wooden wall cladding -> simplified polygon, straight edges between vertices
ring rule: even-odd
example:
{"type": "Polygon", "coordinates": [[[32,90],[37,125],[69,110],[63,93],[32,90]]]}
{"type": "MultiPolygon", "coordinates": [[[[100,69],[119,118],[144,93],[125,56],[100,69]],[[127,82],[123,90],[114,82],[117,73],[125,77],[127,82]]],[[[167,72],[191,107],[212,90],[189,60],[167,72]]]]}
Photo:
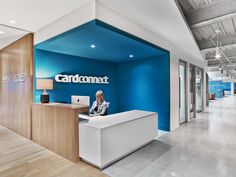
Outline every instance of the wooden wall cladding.
{"type": "Polygon", "coordinates": [[[6,47],[1,50],[0,51],[2,74],[1,78],[3,79],[2,84],[2,96],[0,106],[0,124],[31,140],[31,116],[32,112],[33,92],[33,34],[29,34],[25,36],[6,47]],[[24,76],[20,82],[19,80],[19,74],[22,74],[24,76]]]}
{"type": "MultiPolygon", "coordinates": [[[[2,97],[2,65],[1,54],[1,50],[0,52],[0,113],[1,113],[1,109],[2,97]]],[[[1,114],[0,115],[1,118],[1,114]]]]}
{"type": "Polygon", "coordinates": [[[79,158],[79,147],[78,115],[80,113],[89,113],[89,107],[80,105],[73,105],[56,103],[42,104],[38,103],[34,103],[32,111],[32,140],[37,143],[66,158],[74,162],[77,162],[79,158]]]}

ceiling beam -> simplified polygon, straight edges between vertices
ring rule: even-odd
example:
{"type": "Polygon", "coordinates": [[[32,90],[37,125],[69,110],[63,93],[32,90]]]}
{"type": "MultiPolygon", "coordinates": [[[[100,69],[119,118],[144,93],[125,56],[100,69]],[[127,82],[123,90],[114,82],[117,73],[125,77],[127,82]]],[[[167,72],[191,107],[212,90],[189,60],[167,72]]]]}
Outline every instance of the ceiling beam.
{"type": "MultiPolygon", "coordinates": [[[[233,57],[235,57],[236,56],[236,52],[235,48],[230,50],[225,50],[224,53],[228,58],[233,57]]],[[[211,51],[213,52],[206,53],[205,57],[206,59],[209,58],[214,58],[215,56],[215,51],[211,51]]]]}
{"type": "Polygon", "coordinates": [[[188,10],[192,8],[192,7],[191,3],[187,0],[176,0],[176,2],[180,5],[182,10],[184,13],[185,14],[186,14],[188,10]]]}
{"type": "Polygon", "coordinates": [[[186,15],[186,17],[190,25],[193,29],[196,28],[197,28],[211,24],[218,22],[223,20],[230,19],[236,16],[236,1],[234,0],[227,0],[217,3],[215,3],[206,7],[198,9],[196,9],[190,12],[186,15]]]}
{"type": "MultiPolygon", "coordinates": [[[[206,58],[207,61],[213,61],[222,60],[226,60],[227,62],[227,59],[225,58],[220,58],[218,59],[214,57],[210,58],[206,58]]],[[[232,61],[236,60],[236,56],[229,56],[231,57],[226,57],[231,61],[232,61]]]]}
{"type": "MultiPolygon", "coordinates": [[[[226,46],[229,47],[231,46],[229,45],[235,45],[236,43],[236,34],[229,34],[231,35],[226,35],[221,38],[223,39],[220,39],[222,47],[226,46]]],[[[215,48],[215,45],[210,41],[212,40],[207,39],[209,40],[205,40],[197,41],[197,42],[199,46],[200,50],[203,50],[211,48],[215,48]]]]}
{"type": "MultiPolygon", "coordinates": [[[[216,51],[216,47],[212,47],[212,48],[203,49],[202,48],[201,53],[205,55],[207,53],[215,52],[216,51]]],[[[232,48],[236,49],[236,43],[234,44],[226,45],[222,47],[223,51],[230,50],[234,49],[232,48]]]]}
{"type": "Polygon", "coordinates": [[[221,62],[218,60],[209,60],[208,63],[208,65],[215,64],[220,64],[218,65],[222,64],[226,63],[224,64],[230,64],[227,62],[221,62]]]}
{"type": "MultiPolygon", "coordinates": [[[[219,66],[223,67],[228,66],[228,63],[208,63],[208,67],[215,67],[219,66]]],[[[233,63],[235,66],[236,62],[233,62],[233,63]]]]}
{"type": "Polygon", "coordinates": [[[227,62],[213,61],[208,61],[208,67],[215,67],[219,66],[226,67],[235,67],[236,65],[236,61],[230,63],[232,63],[232,65],[231,65],[227,62]]]}

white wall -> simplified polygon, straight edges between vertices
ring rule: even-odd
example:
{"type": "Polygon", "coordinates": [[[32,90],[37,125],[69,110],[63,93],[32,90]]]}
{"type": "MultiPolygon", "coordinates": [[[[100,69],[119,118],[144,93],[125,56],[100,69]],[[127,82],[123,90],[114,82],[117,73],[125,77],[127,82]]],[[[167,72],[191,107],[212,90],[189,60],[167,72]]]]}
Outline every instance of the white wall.
{"type": "Polygon", "coordinates": [[[170,108],[171,126],[170,124],[171,130],[173,130],[178,127],[179,127],[179,57],[177,56],[173,53],[171,53],[170,58],[170,99],[171,97],[170,104],[171,104],[170,108]]]}
{"type": "MultiPolygon", "coordinates": [[[[96,18],[111,25],[136,36],[152,43],[165,49],[170,51],[170,83],[171,87],[170,92],[171,101],[170,99],[171,106],[170,110],[171,120],[171,131],[180,126],[179,125],[179,63],[179,59],[186,61],[189,66],[189,62],[190,63],[202,68],[207,67],[206,62],[202,61],[201,58],[197,58],[175,45],[158,35],[147,29],[143,26],[126,17],[110,8],[105,5],[98,2],[91,2],[70,14],[36,33],[35,38],[35,44],[68,30],[87,22],[96,18]]],[[[187,83],[189,88],[189,80],[187,83]]],[[[204,92],[204,99],[205,97],[205,90],[204,92]]],[[[204,83],[204,89],[206,86],[204,83]]],[[[189,98],[187,95],[187,101],[189,98]]],[[[206,105],[205,101],[203,105],[206,105]]],[[[189,104],[188,109],[189,111],[189,104]]],[[[189,120],[189,114],[188,117],[189,120]]]]}

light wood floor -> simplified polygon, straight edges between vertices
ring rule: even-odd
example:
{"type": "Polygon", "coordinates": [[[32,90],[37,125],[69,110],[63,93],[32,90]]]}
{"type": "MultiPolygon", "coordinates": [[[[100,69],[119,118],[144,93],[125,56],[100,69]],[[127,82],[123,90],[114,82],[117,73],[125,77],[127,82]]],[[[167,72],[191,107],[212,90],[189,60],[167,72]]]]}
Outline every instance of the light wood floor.
{"type": "Polygon", "coordinates": [[[24,138],[17,134],[1,126],[0,127],[0,177],[103,177],[107,176],[99,170],[83,162],[79,162],[75,164],[64,158],[56,154],[29,140],[24,138]]]}

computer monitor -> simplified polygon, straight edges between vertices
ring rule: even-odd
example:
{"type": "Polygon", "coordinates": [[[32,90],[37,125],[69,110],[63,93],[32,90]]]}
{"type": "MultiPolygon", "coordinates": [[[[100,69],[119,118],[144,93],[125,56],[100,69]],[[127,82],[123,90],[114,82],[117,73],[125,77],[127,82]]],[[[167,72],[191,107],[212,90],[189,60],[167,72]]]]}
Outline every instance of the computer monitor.
{"type": "Polygon", "coordinates": [[[73,95],[72,97],[71,95],[71,102],[72,104],[76,104],[79,105],[77,104],[81,105],[90,106],[90,97],[88,96],[77,96],[73,95]]]}

